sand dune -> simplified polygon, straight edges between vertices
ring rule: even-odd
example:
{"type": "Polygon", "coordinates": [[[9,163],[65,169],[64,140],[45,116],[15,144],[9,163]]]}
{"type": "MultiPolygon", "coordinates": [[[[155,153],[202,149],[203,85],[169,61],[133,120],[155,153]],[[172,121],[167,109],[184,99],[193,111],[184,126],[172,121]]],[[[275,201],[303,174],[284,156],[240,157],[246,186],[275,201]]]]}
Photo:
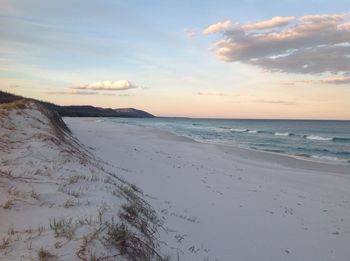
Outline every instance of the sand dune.
{"type": "Polygon", "coordinates": [[[74,138],[57,115],[45,109],[39,104],[26,101],[21,101],[14,104],[5,104],[0,106],[0,131],[1,139],[0,148],[0,260],[136,260],[146,259],[153,260],[165,260],[158,252],[157,230],[162,224],[138,187],[118,177],[119,170],[96,157],[74,138]]]}

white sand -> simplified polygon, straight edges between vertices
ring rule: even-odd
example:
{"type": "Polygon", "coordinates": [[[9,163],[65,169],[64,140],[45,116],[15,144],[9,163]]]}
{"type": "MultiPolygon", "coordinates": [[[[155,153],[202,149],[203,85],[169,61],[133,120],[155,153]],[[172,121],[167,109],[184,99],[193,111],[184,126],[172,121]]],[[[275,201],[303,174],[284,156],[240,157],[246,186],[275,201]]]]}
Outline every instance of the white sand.
{"type": "Polygon", "coordinates": [[[102,119],[90,118],[65,118],[66,122],[73,132],[73,136],[57,132],[49,117],[34,104],[24,109],[7,110],[0,108],[0,260],[38,260],[39,253],[44,252],[48,260],[91,260],[103,257],[114,256],[106,260],[127,260],[120,256],[119,240],[110,240],[109,228],[114,224],[126,224],[130,238],[137,237],[163,255],[170,255],[172,260],[250,260],[254,261],[293,260],[329,260],[350,261],[350,176],[349,165],[335,165],[310,162],[274,154],[199,143],[161,131],[133,126],[117,125],[102,119]],[[136,220],[125,220],[125,206],[137,202],[148,210],[142,213],[137,206],[136,220]],[[151,241],[136,222],[147,221],[146,232],[158,228],[151,241]],[[163,228],[159,228],[157,220],[152,218],[152,206],[163,223],[163,228]],[[52,226],[53,220],[65,222],[55,233],[52,226]],[[143,190],[143,194],[136,191],[133,183],[143,190]],[[84,147],[74,137],[78,138],[84,147]]]}
{"type": "Polygon", "coordinates": [[[65,121],[79,140],[87,146],[93,148],[92,152],[118,168],[118,175],[139,186],[164,220],[165,230],[161,231],[162,246],[163,252],[171,254],[174,260],[214,260],[253,260],[260,261],[285,260],[350,261],[350,167],[308,162],[276,155],[197,143],[160,131],[133,126],[117,125],[98,119],[64,118],[65,121]]]}
{"type": "Polygon", "coordinates": [[[157,233],[154,233],[159,223],[154,217],[153,212],[149,205],[142,199],[143,195],[132,185],[116,176],[118,169],[107,164],[90,153],[82,146],[68,133],[64,133],[46,110],[30,102],[25,109],[4,109],[5,105],[0,105],[0,260],[40,260],[73,260],[127,260],[120,256],[122,245],[128,245],[128,249],[122,253],[135,253],[135,247],[143,249],[142,253],[158,251],[157,233]],[[128,219],[126,207],[130,207],[137,212],[128,219]],[[123,223],[125,229],[117,233],[113,232],[123,223]]]}

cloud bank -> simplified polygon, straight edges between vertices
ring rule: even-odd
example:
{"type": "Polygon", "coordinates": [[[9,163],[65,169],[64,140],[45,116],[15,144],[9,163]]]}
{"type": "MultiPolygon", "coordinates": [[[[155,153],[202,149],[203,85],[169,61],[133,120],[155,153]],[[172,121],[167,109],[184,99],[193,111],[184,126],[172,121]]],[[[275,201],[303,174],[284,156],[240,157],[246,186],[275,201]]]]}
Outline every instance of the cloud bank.
{"type": "MultiPolygon", "coordinates": [[[[221,22],[211,25],[202,31],[204,35],[220,32],[222,35],[221,39],[214,43],[210,49],[214,53],[217,58],[227,62],[239,62],[256,66],[266,70],[288,73],[307,74],[329,74],[344,75],[350,72],[350,13],[345,13],[341,14],[308,15],[300,17],[274,17],[269,20],[253,23],[232,25],[229,21],[221,22]]],[[[328,80],[328,83],[348,83],[349,79],[346,76],[344,79],[334,80],[328,80]]]]}
{"type": "MultiPolygon", "coordinates": [[[[46,94],[55,95],[97,95],[101,93],[97,91],[119,91],[133,89],[138,87],[132,84],[127,80],[121,80],[117,81],[109,81],[97,82],[86,84],[80,84],[69,87],[69,89],[64,91],[50,91],[46,92],[46,94]]],[[[104,95],[109,96],[113,96],[116,94],[110,93],[102,93],[104,95]]]]}
{"type": "Polygon", "coordinates": [[[127,90],[136,88],[138,87],[132,84],[127,80],[120,80],[118,81],[109,81],[97,82],[86,84],[81,84],[75,85],[69,88],[76,90],[101,90],[116,91],[127,90]]]}
{"type": "Polygon", "coordinates": [[[231,22],[228,20],[227,20],[223,22],[219,22],[215,24],[213,24],[209,26],[201,32],[205,35],[211,34],[227,29],[231,27],[231,22]]]}
{"type": "Polygon", "coordinates": [[[255,23],[246,24],[242,26],[242,29],[247,30],[259,30],[282,26],[287,25],[292,22],[295,18],[295,17],[290,16],[286,17],[276,16],[269,20],[264,21],[255,23]]]}
{"type": "Polygon", "coordinates": [[[328,84],[334,84],[339,85],[346,84],[350,84],[350,77],[345,75],[341,75],[343,76],[338,76],[325,78],[320,80],[309,80],[299,81],[303,83],[307,83],[328,84]]]}
{"type": "Polygon", "coordinates": [[[344,76],[342,77],[331,77],[324,79],[320,81],[321,83],[330,84],[350,84],[350,77],[344,76]]]}

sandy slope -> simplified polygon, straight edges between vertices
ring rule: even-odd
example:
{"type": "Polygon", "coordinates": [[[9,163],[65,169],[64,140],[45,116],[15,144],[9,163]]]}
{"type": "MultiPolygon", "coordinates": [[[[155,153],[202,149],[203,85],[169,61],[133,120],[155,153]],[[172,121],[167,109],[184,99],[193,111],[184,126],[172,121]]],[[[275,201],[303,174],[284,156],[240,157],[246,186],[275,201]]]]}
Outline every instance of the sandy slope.
{"type": "Polygon", "coordinates": [[[171,248],[173,259],[186,260],[255,260],[260,261],[287,260],[350,261],[350,173],[348,166],[331,166],[323,164],[309,163],[257,152],[249,152],[225,148],[221,149],[215,146],[197,143],[156,130],[124,125],[114,125],[101,119],[83,119],[65,118],[64,120],[81,142],[90,147],[95,154],[119,168],[121,176],[142,188],[144,192],[165,221],[166,231],[161,230],[161,237],[164,242],[161,247],[165,249],[171,248]]]}
{"type": "Polygon", "coordinates": [[[165,260],[157,256],[158,251],[157,230],[161,224],[148,203],[142,199],[144,197],[137,187],[116,176],[120,170],[105,163],[86,150],[62,125],[57,117],[36,103],[28,102],[0,106],[0,260],[130,260],[137,257],[158,260],[165,260]]]}

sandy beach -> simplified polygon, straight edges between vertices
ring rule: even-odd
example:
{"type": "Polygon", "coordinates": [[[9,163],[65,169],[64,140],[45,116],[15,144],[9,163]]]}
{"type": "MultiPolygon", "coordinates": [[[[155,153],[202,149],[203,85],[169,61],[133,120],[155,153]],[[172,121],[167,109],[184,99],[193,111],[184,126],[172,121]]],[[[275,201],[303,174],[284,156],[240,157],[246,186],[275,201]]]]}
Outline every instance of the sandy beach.
{"type": "Polygon", "coordinates": [[[45,1],[1,0],[0,8],[0,261],[350,261],[350,0],[212,1],[118,1],[114,0],[94,1],[78,0],[45,1]]]}
{"type": "Polygon", "coordinates": [[[311,162],[273,154],[200,143],[165,132],[148,128],[117,124],[94,118],[63,118],[75,137],[93,153],[116,168],[120,177],[141,188],[147,199],[164,222],[163,229],[159,230],[161,241],[160,248],[174,260],[257,260],[261,261],[280,260],[327,260],[348,261],[350,256],[349,242],[350,238],[350,184],[349,165],[326,164],[311,162]]]}

